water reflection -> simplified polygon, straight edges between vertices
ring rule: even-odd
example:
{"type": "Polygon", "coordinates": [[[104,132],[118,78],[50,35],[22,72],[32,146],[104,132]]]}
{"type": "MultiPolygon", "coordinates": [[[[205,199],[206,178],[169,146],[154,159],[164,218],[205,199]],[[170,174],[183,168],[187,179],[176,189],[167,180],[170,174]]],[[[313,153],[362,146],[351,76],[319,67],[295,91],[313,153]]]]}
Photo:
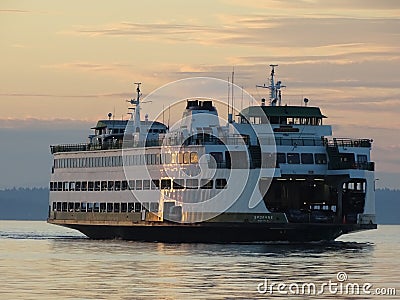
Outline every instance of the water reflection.
{"type": "Polygon", "coordinates": [[[0,269],[3,278],[1,296],[12,299],[65,299],[69,298],[92,299],[219,299],[234,298],[251,299],[259,297],[256,290],[259,283],[266,279],[275,282],[319,283],[335,280],[338,272],[346,272],[351,282],[370,282],[377,286],[400,286],[398,281],[400,266],[399,262],[393,258],[399,255],[398,231],[386,227],[371,237],[338,241],[327,243],[287,244],[178,244],[134,242],[113,240],[109,241],[90,240],[74,232],[64,231],[57,227],[43,230],[32,224],[24,229],[15,224],[1,230],[0,269]]]}

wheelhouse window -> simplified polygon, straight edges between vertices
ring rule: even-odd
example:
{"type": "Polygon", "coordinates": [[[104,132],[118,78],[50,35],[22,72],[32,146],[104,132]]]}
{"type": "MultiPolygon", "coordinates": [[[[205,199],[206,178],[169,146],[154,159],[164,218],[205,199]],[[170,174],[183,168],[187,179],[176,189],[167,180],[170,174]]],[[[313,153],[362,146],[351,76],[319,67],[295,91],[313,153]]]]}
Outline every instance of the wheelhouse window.
{"type": "Polygon", "coordinates": [[[314,163],[313,154],[311,153],[301,153],[301,163],[304,164],[312,164],[314,163]]]}
{"type": "Polygon", "coordinates": [[[287,160],[288,164],[299,164],[300,162],[300,160],[299,153],[288,153],[287,156],[287,160]]]}
{"type": "Polygon", "coordinates": [[[286,162],[286,154],[284,153],[277,153],[277,161],[278,165],[281,164],[285,164],[286,162]]]}
{"type": "Polygon", "coordinates": [[[315,159],[315,163],[318,164],[327,164],[327,157],[325,153],[318,153],[314,154],[315,159]]]}

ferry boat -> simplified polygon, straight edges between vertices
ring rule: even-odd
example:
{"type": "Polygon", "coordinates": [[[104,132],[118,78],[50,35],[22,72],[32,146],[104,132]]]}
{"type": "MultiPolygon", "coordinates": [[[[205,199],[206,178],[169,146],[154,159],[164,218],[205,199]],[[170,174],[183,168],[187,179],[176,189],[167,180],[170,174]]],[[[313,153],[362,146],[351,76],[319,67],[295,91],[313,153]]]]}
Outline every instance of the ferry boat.
{"type": "Polygon", "coordinates": [[[129,101],[133,107],[131,120],[112,120],[109,113],[109,119],[98,121],[88,143],[50,146],[54,158],[51,175],[48,222],[78,230],[92,239],[119,239],[140,241],[238,243],[289,241],[294,242],[331,241],[344,234],[356,231],[376,229],[375,212],[374,164],[370,156],[372,139],[332,138],[332,127],[325,124],[325,117],[319,108],[310,106],[306,98],[302,106],[282,105],[281,81],[275,82],[275,65],[271,65],[270,84],[261,86],[270,89],[269,106],[263,98],[260,105],[252,105],[243,109],[234,117],[230,113],[225,121],[220,118],[212,99],[188,98],[181,122],[171,128],[161,122],[141,119],[141,98],[140,83],[137,83],[137,97],[129,101]]]}

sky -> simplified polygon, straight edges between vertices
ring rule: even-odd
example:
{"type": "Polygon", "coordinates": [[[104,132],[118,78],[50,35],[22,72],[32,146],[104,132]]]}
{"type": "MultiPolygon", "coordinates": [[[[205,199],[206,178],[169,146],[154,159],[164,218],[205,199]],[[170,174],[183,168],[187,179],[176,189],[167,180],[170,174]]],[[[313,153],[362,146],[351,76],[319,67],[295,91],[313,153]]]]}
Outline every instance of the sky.
{"type": "MultiPolygon", "coordinates": [[[[304,96],[311,100],[309,105],[319,106],[328,119],[324,122],[332,124],[335,137],[373,138],[373,159],[376,163],[377,187],[400,188],[400,68],[400,2],[395,0],[348,0],[260,1],[256,0],[148,1],[15,1],[2,0],[0,4],[0,169],[10,172],[0,172],[0,189],[22,186],[48,186],[51,160],[49,144],[85,141],[91,127],[110,112],[117,118],[127,118],[127,99],[134,97],[134,82],[141,81],[144,96],[163,85],[181,79],[200,76],[213,77],[226,80],[235,67],[235,82],[259,100],[267,92],[254,86],[267,82],[270,64],[279,64],[275,75],[287,86],[283,91],[283,103],[299,106],[304,96]]],[[[150,113],[165,103],[147,103],[142,107],[150,113]]]]}

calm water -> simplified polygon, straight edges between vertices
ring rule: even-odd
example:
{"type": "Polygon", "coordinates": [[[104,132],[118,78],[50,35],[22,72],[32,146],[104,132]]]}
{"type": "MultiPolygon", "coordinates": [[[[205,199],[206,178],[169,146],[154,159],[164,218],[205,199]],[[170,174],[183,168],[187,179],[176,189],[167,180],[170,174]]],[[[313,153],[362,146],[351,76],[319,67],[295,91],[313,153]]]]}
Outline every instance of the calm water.
{"type": "MultiPolygon", "coordinates": [[[[335,242],[327,244],[302,244],[290,245],[286,244],[242,245],[202,244],[172,244],[117,241],[94,241],[86,238],[77,232],[41,222],[11,221],[0,221],[0,299],[257,299],[286,298],[275,291],[262,294],[257,291],[257,286],[262,293],[267,279],[267,285],[283,283],[287,285],[282,291],[290,293],[288,286],[292,285],[293,294],[302,284],[315,284],[318,290],[322,283],[333,282],[338,283],[337,272],[345,272],[348,280],[341,279],[343,283],[371,284],[370,293],[376,293],[376,288],[395,288],[397,296],[379,296],[388,299],[400,298],[400,226],[379,226],[379,230],[348,235],[335,242]]],[[[321,295],[313,295],[315,299],[340,297],[349,298],[333,288],[331,293],[326,287],[321,295]]],[[[353,299],[379,298],[363,294],[349,297],[353,299]]],[[[291,295],[290,299],[304,299],[304,295],[291,295]]]]}

